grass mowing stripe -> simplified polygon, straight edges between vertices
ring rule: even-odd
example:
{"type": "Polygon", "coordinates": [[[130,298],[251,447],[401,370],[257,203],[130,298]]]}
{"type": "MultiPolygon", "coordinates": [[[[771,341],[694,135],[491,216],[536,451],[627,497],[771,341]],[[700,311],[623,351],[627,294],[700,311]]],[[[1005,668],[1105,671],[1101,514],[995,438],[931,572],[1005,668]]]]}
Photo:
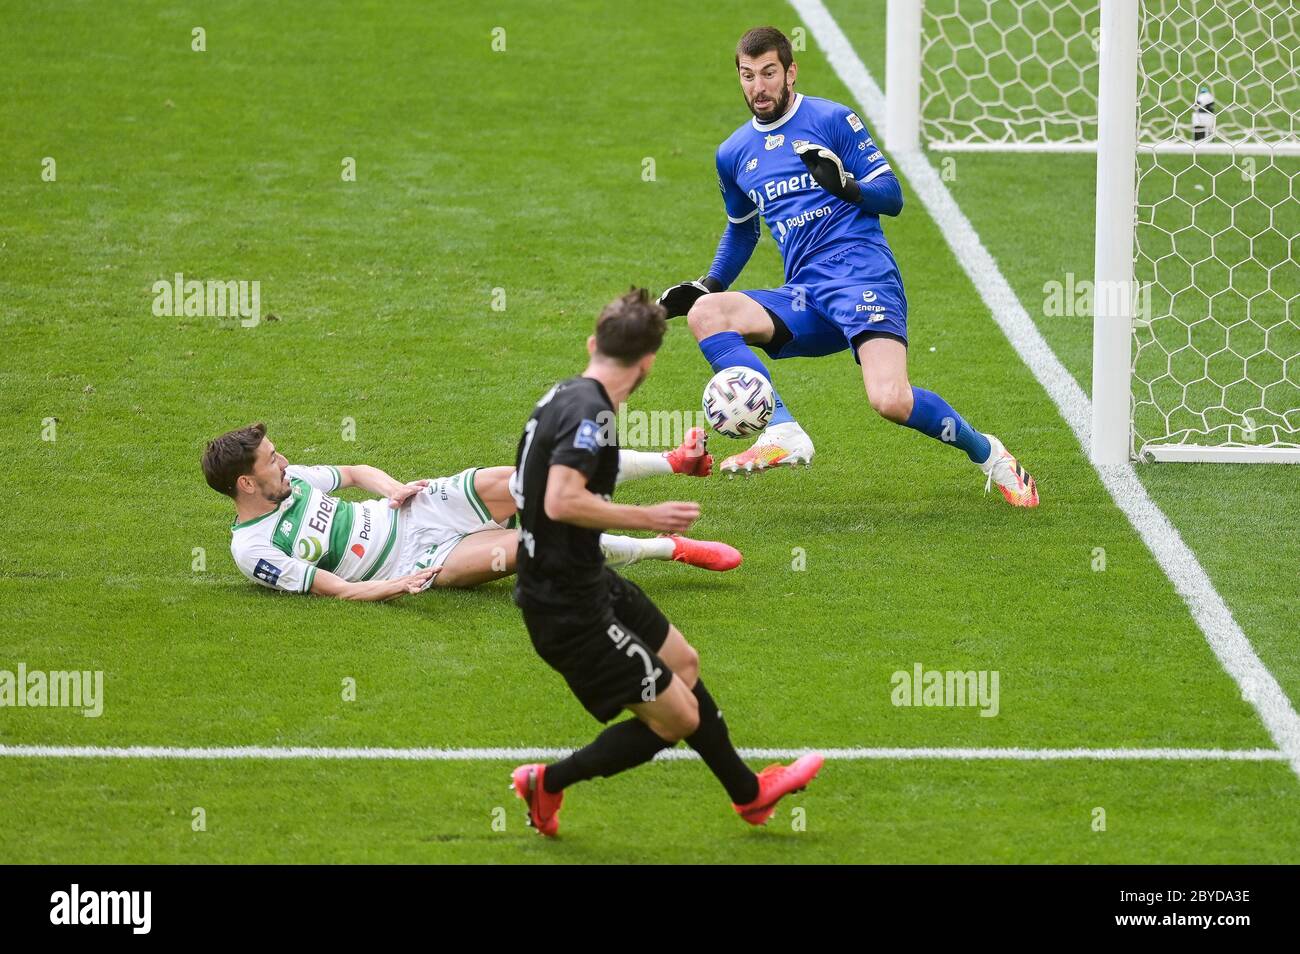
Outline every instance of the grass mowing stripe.
{"type": "MultiPolygon", "coordinates": [[[[1095,467],[1105,487],[1176,588],[1222,666],[1237,683],[1295,773],[1300,776],[1300,718],[1271,672],[1265,667],[1194,554],[1149,495],[1130,464],[1095,467]]],[[[921,151],[891,153],[891,162],[903,172],[1010,343],[1058,408],[1087,456],[1091,441],[1091,401],[1050,348],[942,180],[921,151]]],[[[883,128],[885,96],[821,0],[789,0],[807,25],[833,69],[856,99],[876,131],[883,128]]]]}
{"type": "MultiPolygon", "coordinates": [[[[508,747],[481,748],[291,747],[237,746],[233,747],[101,746],[62,746],[16,745],[0,747],[0,758],[84,758],[182,760],[293,760],[506,761],[554,760],[569,754],[573,748],[508,747]]],[[[818,750],[829,760],[844,761],[885,760],[993,760],[1040,761],[1079,760],[1108,761],[1282,761],[1288,757],[1281,751],[1265,749],[1109,748],[1065,748],[1059,749],[942,747],[938,748],[739,748],[743,758],[787,760],[818,750]]],[[[696,760],[699,756],[690,749],[672,749],[661,753],[655,758],[667,761],[696,760]]]]}

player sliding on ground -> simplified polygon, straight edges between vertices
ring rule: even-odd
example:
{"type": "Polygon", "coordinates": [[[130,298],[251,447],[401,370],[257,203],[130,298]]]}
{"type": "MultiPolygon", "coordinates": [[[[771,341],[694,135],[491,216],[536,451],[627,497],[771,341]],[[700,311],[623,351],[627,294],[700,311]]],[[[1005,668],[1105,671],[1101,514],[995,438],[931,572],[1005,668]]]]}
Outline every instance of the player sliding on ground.
{"type": "Polygon", "coordinates": [[[646,507],[612,503],[620,459],[616,432],[596,428],[649,374],[666,328],[664,311],[640,288],[606,306],[587,345],[591,360],[582,375],[562,381],[541,397],[523,431],[511,486],[521,517],[516,600],[537,653],[565,679],[582,705],[602,724],[628,708],[633,716],[605,729],[591,744],[552,764],[526,764],[513,771],[512,788],[528,805],[530,822],[542,835],[556,836],[564,790],[579,781],[615,774],[648,762],[659,752],[685,739],[725,787],[736,811],[751,825],[765,824],[782,796],[802,789],[818,773],[824,758],[811,753],[786,766],[772,765],[756,776],[735,751],[717,705],[699,678],[699,656],[642,590],[608,568],[599,542],[604,528],[645,529],[684,533],[700,515],[697,503],[668,502],[646,507]]]}
{"type": "MultiPolygon", "coordinates": [[[[452,476],[402,483],[373,466],[291,466],[265,435],[265,425],[257,424],[224,434],[209,443],[201,464],[208,485],[236,501],[231,546],[236,565],[249,579],[273,589],[366,601],[384,600],[430,587],[470,587],[514,573],[518,533],[506,525],[517,511],[507,485],[514,467],[470,468],[452,476]],[[353,486],[386,498],[359,502],[340,501],[332,493],[353,486]]],[[[740,552],[725,544],[671,535],[655,538],[601,535],[598,546],[613,565],[624,566],[646,559],[673,560],[712,570],[728,570],[742,562],[740,552]]],[[[665,453],[622,451],[616,463],[619,480],[661,474],[709,475],[712,464],[701,429],[691,428],[681,446],[665,453]]]]}
{"type": "MultiPolygon", "coordinates": [[[[851,348],[861,367],[869,403],[883,417],[960,448],[987,476],[986,489],[996,482],[1006,500],[1017,507],[1036,507],[1039,499],[1035,482],[996,437],[976,431],[938,394],[910,385],[907,372],[907,303],[899,270],[880,224],[880,214],[896,216],[904,205],[900,184],[860,118],[846,106],[794,92],[797,70],[788,38],[772,27],[750,29],[739,41],[735,60],[744,97],[754,117],[719,146],[715,161],[729,223],[707,276],[671,287],[660,298],[670,317],[684,315],[714,371],[744,365],[770,378],[769,372],[747,344],[759,345],[772,359],[824,356],[851,348]],[[783,256],[786,284],[778,289],[726,292],[748,262],[759,239],[759,215],[765,220],[783,256]]],[[[814,445],[778,395],[767,431],[747,450],[724,460],[720,469],[734,473],[811,462],[814,445]]]]}

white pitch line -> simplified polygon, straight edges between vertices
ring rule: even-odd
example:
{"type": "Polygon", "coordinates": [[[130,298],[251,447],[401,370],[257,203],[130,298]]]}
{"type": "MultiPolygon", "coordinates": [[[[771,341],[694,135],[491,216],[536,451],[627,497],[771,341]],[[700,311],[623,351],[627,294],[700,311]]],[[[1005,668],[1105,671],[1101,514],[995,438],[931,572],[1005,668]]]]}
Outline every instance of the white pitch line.
{"type": "MultiPolygon", "coordinates": [[[[192,761],[249,760],[507,761],[550,761],[565,756],[573,749],[516,747],[480,748],[307,747],[249,746],[221,747],[0,745],[0,758],[169,760],[192,761]]],[[[1284,761],[1287,757],[1280,751],[1266,749],[1096,748],[1031,749],[1025,748],[856,748],[740,748],[742,758],[788,760],[816,750],[831,761],[897,760],[1080,761],[1284,761]]],[[[679,748],[660,753],[659,760],[697,760],[695,751],[679,748]]]]}
{"type": "MultiPolygon", "coordinates": [[[[1225,671],[1239,684],[1243,698],[1254,707],[1271,737],[1295,773],[1300,776],[1300,718],[1279,684],[1260,659],[1196,557],[1158,506],[1153,502],[1130,464],[1095,467],[1104,485],[1177,590],[1225,671]]],[[[1046,342],[976,232],[923,152],[901,151],[890,155],[891,163],[901,169],[1010,343],[1058,408],[1089,460],[1092,414],[1090,400],[1046,342]]],[[[860,105],[877,134],[884,127],[885,96],[821,0],[790,0],[838,75],[860,105]]]]}

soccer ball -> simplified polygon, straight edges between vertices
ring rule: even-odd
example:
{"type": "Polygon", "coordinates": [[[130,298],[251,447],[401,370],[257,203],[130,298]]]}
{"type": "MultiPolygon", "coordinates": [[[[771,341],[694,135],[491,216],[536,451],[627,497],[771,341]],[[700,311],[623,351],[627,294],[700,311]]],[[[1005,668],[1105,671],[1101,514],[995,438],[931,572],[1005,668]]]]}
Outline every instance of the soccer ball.
{"type": "Polygon", "coordinates": [[[727,437],[740,438],[758,434],[766,427],[774,411],[775,393],[766,377],[747,367],[737,366],[724,369],[713,376],[704,390],[702,406],[709,423],[719,433],[727,437]]]}

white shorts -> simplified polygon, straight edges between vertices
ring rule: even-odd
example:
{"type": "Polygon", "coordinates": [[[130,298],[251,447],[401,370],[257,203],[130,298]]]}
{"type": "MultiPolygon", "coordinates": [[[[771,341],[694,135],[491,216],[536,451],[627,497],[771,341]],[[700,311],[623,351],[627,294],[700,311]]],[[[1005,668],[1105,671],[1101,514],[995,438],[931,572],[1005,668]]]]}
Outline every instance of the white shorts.
{"type": "Polygon", "coordinates": [[[412,498],[403,510],[403,539],[396,572],[399,576],[430,567],[441,567],[457,544],[467,535],[489,529],[507,529],[493,520],[487,507],[474,489],[474,476],[479,468],[474,467],[448,477],[431,478],[428,487],[412,498]]]}

